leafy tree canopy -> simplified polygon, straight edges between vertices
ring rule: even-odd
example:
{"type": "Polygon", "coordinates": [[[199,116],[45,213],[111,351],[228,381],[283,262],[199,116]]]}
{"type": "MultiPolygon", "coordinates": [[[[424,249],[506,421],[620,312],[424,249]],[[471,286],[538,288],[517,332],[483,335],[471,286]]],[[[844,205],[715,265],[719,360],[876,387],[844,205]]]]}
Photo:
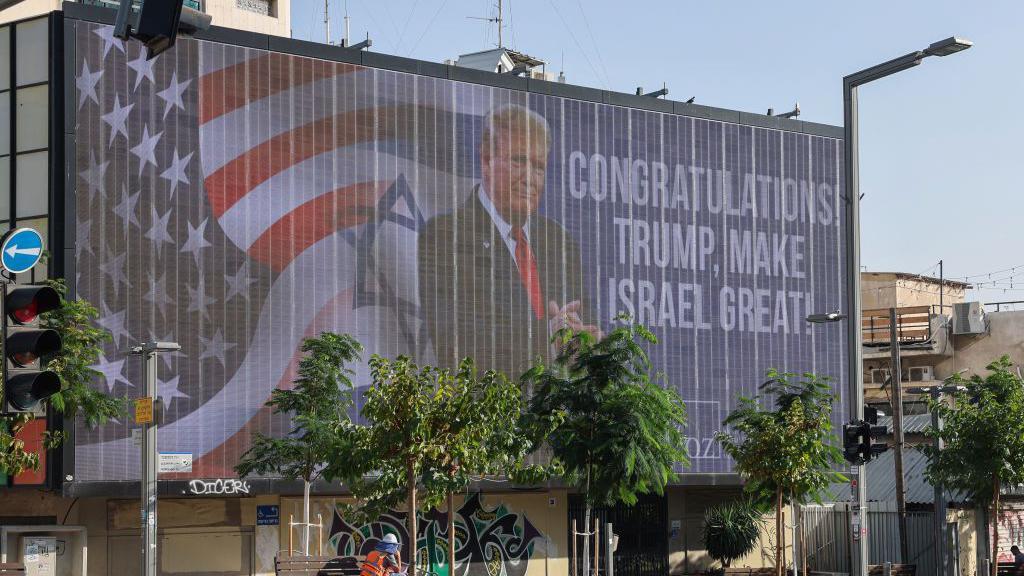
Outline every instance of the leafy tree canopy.
{"type": "Polygon", "coordinates": [[[545,433],[555,459],[564,468],[563,477],[569,483],[582,489],[588,505],[635,504],[639,495],[652,492],[661,493],[673,474],[675,465],[688,463],[681,430],[685,425],[685,407],[677,392],[652,382],[649,375],[651,367],[644,345],[654,345],[658,339],[645,327],[631,323],[617,328],[598,340],[586,332],[561,331],[555,336],[561,351],[550,366],[538,363],[523,376],[523,381],[532,391],[529,416],[536,429],[538,442],[545,433]]]}

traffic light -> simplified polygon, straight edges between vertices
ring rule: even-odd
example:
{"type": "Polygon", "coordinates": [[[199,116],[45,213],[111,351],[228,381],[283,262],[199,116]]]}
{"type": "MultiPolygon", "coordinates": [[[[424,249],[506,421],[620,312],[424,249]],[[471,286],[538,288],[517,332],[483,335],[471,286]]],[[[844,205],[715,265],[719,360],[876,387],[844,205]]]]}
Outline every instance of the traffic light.
{"type": "Polygon", "coordinates": [[[147,59],[151,59],[173,46],[179,32],[189,34],[208,29],[211,23],[210,15],[182,5],[182,0],[120,0],[115,27],[115,36],[124,40],[133,37],[142,42],[147,48],[147,59]],[[134,26],[130,22],[134,12],[138,12],[134,26]]]}
{"type": "MultiPolygon", "coordinates": [[[[844,459],[854,465],[862,465],[884,452],[890,447],[879,439],[888,433],[887,426],[875,425],[868,421],[855,421],[844,425],[843,430],[844,452],[844,459]]],[[[877,416],[865,415],[877,422],[877,416]]]]}
{"type": "Polygon", "coordinates": [[[61,387],[60,380],[56,373],[41,368],[40,360],[58,353],[62,350],[62,340],[56,330],[39,328],[38,315],[60,307],[60,295],[50,286],[17,286],[4,283],[3,288],[3,347],[4,351],[3,374],[3,402],[0,409],[4,413],[32,411],[40,401],[58,392],[61,387]]]}
{"type": "Polygon", "coordinates": [[[870,459],[870,425],[865,422],[859,421],[848,423],[843,425],[844,455],[845,460],[854,465],[862,465],[870,459]]]}

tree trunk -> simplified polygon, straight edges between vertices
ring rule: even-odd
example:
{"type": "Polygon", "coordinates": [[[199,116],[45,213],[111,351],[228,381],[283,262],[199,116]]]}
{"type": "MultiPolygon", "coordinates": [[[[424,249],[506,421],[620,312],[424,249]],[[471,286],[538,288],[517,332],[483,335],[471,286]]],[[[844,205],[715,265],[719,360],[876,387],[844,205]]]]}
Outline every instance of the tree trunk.
{"type": "Polygon", "coordinates": [[[455,554],[455,517],[454,492],[450,492],[448,496],[448,546],[449,576],[455,576],[455,569],[456,565],[455,554]]]}
{"type": "Polygon", "coordinates": [[[407,560],[408,564],[408,576],[416,576],[417,566],[417,537],[418,533],[417,526],[416,480],[414,463],[410,460],[407,464],[408,511],[408,535],[409,555],[407,560]]]}
{"type": "Polygon", "coordinates": [[[992,516],[990,521],[993,527],[992,557],[991,564],[991,576],[997,576],[998,570],[999,525],[1000,488],[1000,481],[998,475],[993,475],[993,495],[992,516]]]}
{"type": "Polygon", "coordinates": [[[776,565],[776,576],[784,576],[785,570],[783,555],[785,532],[783,517],[783,492],[780,486],[776,492],[776,557],[775,561],[776,565]]]}
{"type": "Polygon", "coordinates": [[[801,571],[803,576],[808,576],[808,558],[806,546],[806,541],[804,529],[802,522],[803,512],[802,506],[795,506],[794,513],[794,521],[796,524],[798,530],[801,564],[800,562],[801,571]]]}
{"type": "Polygon", "coordinates": [[[303,533],[302,541],[303,551],[303,555],[309,556],[310,550],[309,540],[310,532],[310,528],[309,524],[310,518],[310,492],[311,484],[308,479],[304,479],[303,512],[303,533]]]}
{"type": "Polygon", "coordinates": [[[585,507],[583,552],[583,565],[582,576],[590,576],[589,533],[591,526],[591,506],[589,497],[590,481],[590,466],[588,461],[584,496],[585,498],[585,507]]]}

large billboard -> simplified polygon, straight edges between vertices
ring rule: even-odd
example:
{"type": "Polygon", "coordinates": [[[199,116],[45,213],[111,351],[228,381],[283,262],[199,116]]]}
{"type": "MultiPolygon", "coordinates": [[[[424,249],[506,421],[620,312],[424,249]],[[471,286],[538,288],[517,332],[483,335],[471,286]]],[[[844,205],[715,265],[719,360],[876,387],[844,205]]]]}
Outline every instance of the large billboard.
{"type": "MultiPolygon", "coordinates": [[[[146,340],[177,340],[183,351],[160,357],[159,392],[168,407],[159,433],[160,451],[192,453],[194,478],[227,477],[253,431],[283,435],[289,423],[271,418],[263,405],[274,388],[290,385],[303,338],[328,330],[354,334],[371,354],[410,354],[421,362],[450,365],[466,354],[515,378],[533,359],[550,357],[550,333],[564,325],[601,335],[624,313],[651,327],[661,341],[650,353],[663,384],[677,389],[689,406],[687,472],[730,472],[731,466],[712,437],[740,394],[754,394],[768,367],[830,375],[843,390],[844,348],[841,327],[814,328],[803,320],[808,313],[840,309],[845,301],[841,141],[832,137],[697,118],[196,40],[181,40],[174,49],[148,62],[138,43],[122,44],[104,25],[74,22],[74,153],[75,275],[76,290],[102,310],[98,322],[114,334],[100,365],[97,385],[115,394],[138,395],[140,361],[127,355],[130,346],[146,340]]],[[[136,479],[139,458],[129,422],[115,422],[96,430],[76,430],[75,473],[78,482],[136,479]]],[[[366,366],[357,366],[358,385],[370,383],[366,366]]]]}

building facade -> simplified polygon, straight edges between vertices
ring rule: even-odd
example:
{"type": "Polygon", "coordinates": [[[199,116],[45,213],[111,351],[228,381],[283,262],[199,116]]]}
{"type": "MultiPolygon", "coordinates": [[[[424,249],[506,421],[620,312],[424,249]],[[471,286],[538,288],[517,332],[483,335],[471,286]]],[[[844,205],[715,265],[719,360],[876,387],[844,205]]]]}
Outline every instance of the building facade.
{"type": "MultiPolygon", "coordinates": [[[[766,369],[813,370],[834,377],[843,407],[844,344],[807,326],[806,314],[837,308],[844,299],[842,275],[841,129],[730,111],[214,28],[147,62],[138,45],[111,37],[113,11],[67,3],[62,11],[0,28],[0,109],[9,112],[10,147],[0,149],[0,201],[10,223],[45,228],[54,254],[46,274],[67,279],[77,294],[96,304],[113,341],[104,350],[96,386],[116,395],[139,396],[140,367],[126,350],[142,340],[178,340],[183,352],[160,360],[159,397],[165,408],[159,449],[189,456],[187,466],[160,476],[160,569],[167,574],[269,574],[275,555],[296,545],[290,526],[302,488],[279,478],[236,478],[233,468],[253,432],[284,434],[289,425],[262,408],[271,389],[290,384],[301,338],[326,330],[353,333],[372,352],[443,364],[471,351],[480,363],[517,370],[531,354],[547,354],[547,324],[500,235],[473,236],[509,209],[488,194],[508,187],[543,196],[524,207],[545,298],[608,331],[621,311],[652,327],[662,341],[651,360],[688,403],[687,449],[690,459],[663,497],[650,497],[634,510],[598,510],[619,533],[618,574],[700,573],[711,565],[700,538],[704,509],[741,494],[741,481],[713,439],[739,394],[753,394],[766,369]],[[488,320],[487,329],[465,329],[465,317],[488,320]]],[[[0,499],[1,551],[9,561],[24,555],[27,538],[54,538],[61,573],[80,573],[73,560],[84,556],[90,574],[133,574],[138,568],[138,450],[130,420],[93,429],[69,421],[70,442],[31,477],[9,479],[0,499]]],[[[565,574],[573,550],[570,525],[582,516],[579,496],[557,482],[543,486],[480,485],[458,499],[457,561],[490,574],[565,574]]],[[[416,536],[402,534],[401,512],[357,526],[344,517],[345,488],[319,484],[314,490],[318,545],[326,553],[357,554],[387,531],[415,541],[425,564],[444,572],[442,516],[427,512],[416,536]]],[[[777,535],[765,533],[760,549],[739,564],[765,565],[777,535]]],[[[358,365],[354,379],[367,386],[366,368],[358,365]]]]}

